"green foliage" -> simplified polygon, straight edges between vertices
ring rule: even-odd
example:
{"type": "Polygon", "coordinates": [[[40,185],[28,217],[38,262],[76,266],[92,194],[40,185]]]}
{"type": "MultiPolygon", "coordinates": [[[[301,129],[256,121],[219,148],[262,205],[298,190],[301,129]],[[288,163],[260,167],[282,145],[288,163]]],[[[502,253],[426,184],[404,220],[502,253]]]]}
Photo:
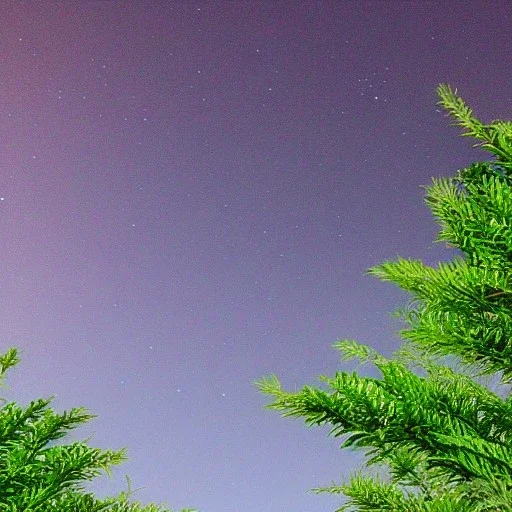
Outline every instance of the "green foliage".
{"type": "MultiPolygon", "coordinates": [[[[474,495],[482,480],[512,478],[512,419],[512,400],[505,401],[468,377],[431,361],[428,365],[428,377],[423,378],[416,375],[401,360],[389,360],[377,354],[371,356],[373,350],[360,344],[360,355],[373,361],[382,373],[382,379],[361,377],[355,373],[337,372],[333,378],[321,378],[328,388],[324,390],[308,386],[296,393],[288,393],[282,390],[278,380],[275,376],[264,378],[257,383],[260,390],[274,399],[269,408],[285,412],[284,416],[303,417],[308,425],[332,425],[331,435],[344,438],[341,448],[364,449],[369,457],[368,464],[388,464],[393,484],[421,489],[426,496],[435,496],[442,492],[450,495],[450,500],[474,495]]],[[[374,508],[361,508],[357,510],[386,510],[379,486],[379,496],[375,497],[374,508]]],[[[409,498],[402,508],[389,508],[389,510],[424,510],[411,505],[420,498],[409,498]]],[[[363,485],[359,478],[343,490],[352,489],[356,495],[362,491],[352,487],[363,485]]],[[[350,341],[349,351],[353,354],[355,346],[350,341]]],[[[391,486],[396,496],[400,486],[391,486]]],[[[338,342],[335,347],[342,348],[344,342],[338,342]]],[[[398,502],[394,497],[391,502],[396,507],[398,502]]],[[[404,494],[400,491],[400,500],[405,500],[404,494]]],[[[365,490],[370,484],[364,479],[365,490]]]]}
{"type": "MultiPolygon", "coordinates": [[[[137,502],[129,502],[128,498],[134,491],[130,491],[130,482],[128,478],[128,491],[121,492],[117,497],[98,499],[90,493],[85,493],[79,482],[92,479],[104,471],[110,474],[110,467],[126,460],[125,449],[114,451],[91,448],[84,442],[77,442],[67,445],[48,446],[49,443],[65,436],[67,431],[71,430],[95,417],[82,408],[74,408],[59,415],[47,408],[53,398],[33,401],[24,409],[13,402],[5,404],[0,410],[0,512],[59,512],[171,512],[154,504],[144,506],[137,502]]],[[[0,359],[0,380],[7,370],[19,363],[18,351],[11,347],[0,359]]],[[[195,512],[190,508],[181,512],[195,512]]]]}
{"type": "Polygon", "coordinates": [[[444,107],[467,132],[463,134],[483,141],[473,147],[485,148],[495,157],[494,161],[473,164],[452,178],[434,179],[424,199],[442,228],[436,241],[459,249],[465,255],[431,268],[420,261],[400,258],[372,267],[366,273],[397,285],[412,295],[409,305],[394,312],[409,327],[399,332],[406,342],[392,359],[386,359],[371,348],[351,340],[341,340],[333,346],[342,353],[342,360],[357,358],[361,363],[372,362],[382,374],[380,378],[361,377],[357,373],[337,372],[333,378],[322,377],[323,387],[307,386],[295,393],[284,392],[276,376],[264,378],[257,383],[260,391],[272,397],[269,408],[280,411],[286,416],[303,418],[307,425],[331,425],[331,435],[342,438],[341,448],[362,449],[367,457],[367,466],[374,465],[387,471],[387,481],[356,475],[347,483],[313,490],[344,495],[348,502],[338,510],[426,512],[474,511],[483,512],[512,510],[512,395],[503,399],[478,380],[483,375],[497,375],[504,386],[512,381],[512,123],[497,121],[485,125],[473,117],[471,109],[447,85],[440,85],[437,91],[444,107]],[[454,356],[460,367],[456,370],[440,363],[440,358],[454,356]]]}
{"type": "Polygon", "coordinates": [[[487,125],[484,124],[472,115],[472,110],[466,106],[462,99],[456,95],[457,89],[453,92],[448,84],[440,84],[437,89],[438,96],[442,99],[438,103],[456,120],[453,124],[460,126],[467,131],[460,135],[476,138],[482,141],[473,145],[473,147],[481,147],[486,149],[497,157],[496,162],[504,169],[508,170],[512,169],[512,123],[496,120],[487,125]]]}

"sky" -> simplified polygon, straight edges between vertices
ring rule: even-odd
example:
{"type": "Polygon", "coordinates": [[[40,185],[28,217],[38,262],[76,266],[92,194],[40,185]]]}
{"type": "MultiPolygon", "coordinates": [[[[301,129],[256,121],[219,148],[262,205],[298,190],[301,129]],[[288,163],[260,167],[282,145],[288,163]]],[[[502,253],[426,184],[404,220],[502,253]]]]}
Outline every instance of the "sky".
{"type": "MultiPolygon", "coordinates": [[[[431,266],[454,257],[455,251],[433,241],[439,229],[424,201],[424,186],[490,155],[472,146],[437,104],[437,84],[449,83],[483,122],[512,118],[512,4],[507,1],[274,1],[166,0],[45,1],[3,0],[0,5],[0,312],[2,353],[13,345],[21,351],[21,364],[8,372],[1,395],[25,405],[37,398],[55,396],[52,406],[58,412],[82,406],[99,416],[64,439],[68,442],[87,439],[91,447],[127,450],[129,460],[86,486],[100,497],[120,493],[130,475],[137,501],[163,503],[173,509],[189,506],[204,512],[328,512],[343,503],[339,497],[311,494],[308,489],[344,481],[365,461],[360,453],[339,450],[340,441],[329,437],[327,428],[312,428],[263,408],[268,401],[253,385],[262,375],[277,374],[286,389],[295,390],[337,370],[353,371],[355,363],[341,363],[332,343],[351,338],[389,355],[401,345],[397,332],[404,324],[389,315],[410,297],[395,286],[364,274],[369,267],[398,256],[421,259],[431,266]]],[[[365,366],[361,374],[379,375],[365,366]]]]}

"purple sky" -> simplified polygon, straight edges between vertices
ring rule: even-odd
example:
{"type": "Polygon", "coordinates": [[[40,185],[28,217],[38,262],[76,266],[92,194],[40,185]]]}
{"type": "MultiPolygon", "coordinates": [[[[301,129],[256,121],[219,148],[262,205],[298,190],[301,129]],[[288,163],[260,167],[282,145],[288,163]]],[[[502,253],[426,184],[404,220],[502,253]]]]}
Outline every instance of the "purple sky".
{"type": "Polygon", "coordinates": [[[8,374],[3,397],[23,403],[57,394],[52,406],[59,411],[82,405],[100,417],[69,435],[68,441],[93,435],[91,446],[116,449],[127,446],[130,461],[114,469],[114,478],[99,477],[88,487],[101,496],[122,491],[128,473],[140,502],[166,502],[169,507],[195,506],[203,512],[325,512],[334,510],[341,500],[307,493],[307,489],[341,481],[360,465],[362,456],[338,450],[339,442],[326,436],[327,429],[313,429],[262,408],[266,401],[252,385],[260,376],[275,372],[287,388],[294,389],[340,369],[352,370],[330,346],[338,339],[353,338],[389,355],[400,343],[395,333],[403,325],[387,314],[406,302],[407,294],[364,273],[368,267],[398,256],[420,258],[432,266],[456,253],[432,242],[439,230],[422,198],[432,176],[447,176],[476,160],[488,158],[438,111],[436,85],[450,83],[483,121],[512,118],[512,7],[509,1],[262,1],[42,1],[4,0],[0,6],[0,145],[1,326],[3,347],[19,346],[23,362],[8,374]]]}

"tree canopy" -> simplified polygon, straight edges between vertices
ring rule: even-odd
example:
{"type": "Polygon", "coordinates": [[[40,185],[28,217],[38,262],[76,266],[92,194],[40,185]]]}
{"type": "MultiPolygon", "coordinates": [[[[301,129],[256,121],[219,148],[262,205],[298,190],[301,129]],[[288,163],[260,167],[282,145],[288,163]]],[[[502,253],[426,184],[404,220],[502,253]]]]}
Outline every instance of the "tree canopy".
{"type": "MultiPolygon", "coordinates": [[[[116,497],[100,499],[84,491],[81,482],[92,479],[104,471],[110,475],[110,468],[126,460],[126,447],[119,451],[105,450],[89,447],[86,442],[75,442],[71,444],[48,446],[52,442],[64,437],[68,431],[94,418],[85,408],[74,408],[59,415],[48,408],[53,398],[33,400],[26,409],[13,402],[4,404],[0,409],[0,512],[101,512],[172,512],[162,506],[151,504],[144,506],[137,502],[130,502],[128,498],[134,491],[130,490],[130,481],[128,477],[128,491],[123,491],[116,497]]],[[[3,379],[7,370],[20,362],[17,348],[12,348],[0,357],[0,379],[3,379]]],[[[181,512],[195,512],[190,508],[181,512]]]]}
{"type": "Polygon", "coordinates": [[[369,477],[359,470],[347,483],[313,490],[344,495],[347,502],[338,510],[426,512],[483,512],[512,510],[512,397],[498,395],[482,382],[482,376],[496,375],[504,387],[512,381],[512,123],[498,120],[486,125],[475,118],[472,112],[448,85],[440,84],[437,90],[442,106],[465,131],[462,135],[480,139],[476,145],[488,151],[495,157],[490,161],[473,163],[452,177],[436,179],[427,187],[425,200],[441,227],[437,241],[458,249],[464,254],[433,268],[417,260],[399,258],[370,268],[366,273],[395,284],[412,295],[410,303],[394,313],[408,326],[400,332],[405,344],[388,360],[372,348],[352,340],[340,340],[334,346],[345,359],[354,358],[375,364],[382,378],[371,378],[339,370],[332,378],[322,377],[323,387],[306,386],[298,392],[285,392],[275,376],[263,378],[257,383],[258,388],[274,400],[267,407],[283,412],[283,416],[302,417],[308,425],[331,425],[331,435],[343,438],[341,448],[364,449],[368,466],[375,464],[387,471],[385,477],[369,477]],[[447,356],[456,361],[450,366],[445,360],[447,356]]]}

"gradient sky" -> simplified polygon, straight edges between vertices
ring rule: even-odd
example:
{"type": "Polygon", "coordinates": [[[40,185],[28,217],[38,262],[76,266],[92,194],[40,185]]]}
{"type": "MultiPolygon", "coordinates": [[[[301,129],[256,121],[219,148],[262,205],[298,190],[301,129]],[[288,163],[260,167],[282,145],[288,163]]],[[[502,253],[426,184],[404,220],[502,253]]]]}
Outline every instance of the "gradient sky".
{"type": "Polygon", "coordinates": [[[127,450],[130,461],[114,469],[114,478],[99,477],[88,487],[102,497],[122,491],[128,473],[141,502],[165,503],[172,508],[195,506],[203,512],[325,512],[334,510],[341,500],[307,493],[310,488],[344,480],[363,460],[360,455],[338,450],[339,441],[327,437],[327,429],[312,429],[262,407],[267,401],[252,385],[261,376],[276,372],[287,389],[295,389],[337,369],[352,370],[330,346],[338,339],[353,338],[388,355],[401,344],[395,332],[403,325],[388,314],[407,301],[407,294],[364,273],[367,268],[397,256],[420,258],[430,266],[454,256],[454,251],[432,242],[439,230],[424,202],[424,189],[433,176],[447,176],[489,154],[474,148],[437,106],[436,85],[450,83],[483,122],[512,118],[512,4],[508,1],[222,1],[208,0],[2,1],[0,7],[0,227],[2,352],[12,345],[21,349],[22,363],[8,373],[2,395],[25,405],[32,399],[57,395],[52,406],[58,411],[83,406],[100,416],[65,439],[79,441],[94,433],[90,446],[127,450]]]}

